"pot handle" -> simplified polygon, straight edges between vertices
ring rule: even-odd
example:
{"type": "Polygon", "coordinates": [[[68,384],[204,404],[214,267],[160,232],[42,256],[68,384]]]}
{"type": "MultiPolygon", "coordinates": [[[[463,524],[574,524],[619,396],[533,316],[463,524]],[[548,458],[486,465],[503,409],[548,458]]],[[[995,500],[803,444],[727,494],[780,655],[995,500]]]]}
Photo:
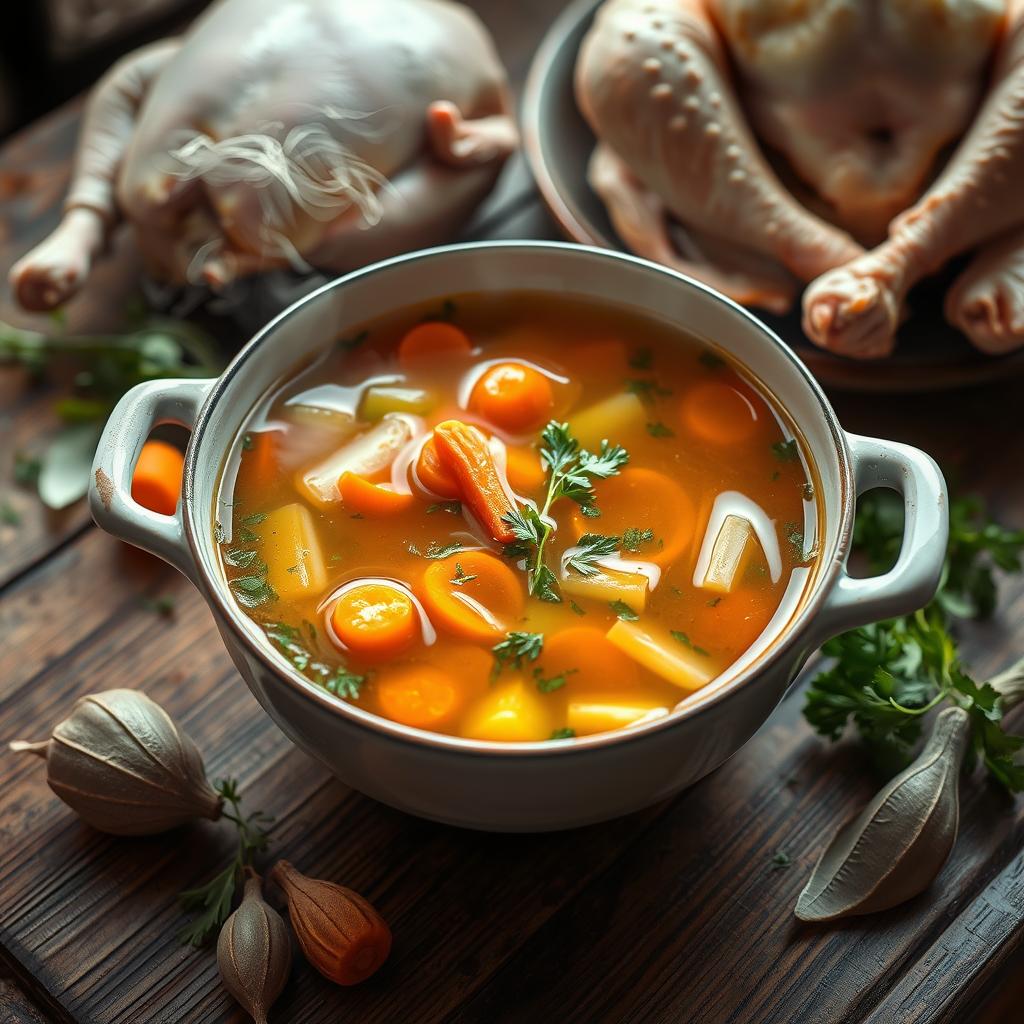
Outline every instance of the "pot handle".
{"type": "Polygon", "coordinates": [[[934,460],[922,451],[908,445],[851,434],[846,434],[851,454],[857,496],[876,487],[887,487],[899,492],[904,499],[905,521],[902,545],[895,565],[884,575],[858,579],[849,575],[844,564],[836,583],[826,601],[818,622],[819,642],[846,630],[884,619],[910,613],[930,601],[939,585],[948,538],[948,498],[944,479],[934,460]]]}
{"type": "Polygon", "coordinates": [[[164,559],[196,583],[197,569],[184,535],[180,500],[174,515],[159,514],[139,505],[131,496],[132,477],[139,452],[154,427],[166,423],[174,423],[190,429],[194,426],[199,410],[214,384],[215,379],[162,379],[138,384],[122,397],[107,420],[94,457],[89,490],[89,503],[93,518],[100,528],[114,536],[164,559]]]}

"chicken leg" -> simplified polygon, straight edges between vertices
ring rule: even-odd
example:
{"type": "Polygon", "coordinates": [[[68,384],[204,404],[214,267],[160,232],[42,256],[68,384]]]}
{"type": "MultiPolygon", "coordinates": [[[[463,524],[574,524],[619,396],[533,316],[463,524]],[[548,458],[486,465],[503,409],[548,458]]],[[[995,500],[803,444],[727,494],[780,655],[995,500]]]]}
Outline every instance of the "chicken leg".
{"type": "Polygon", "coordinates": [[[99,83],[86,109],[73,177],[63,217],[56,230],[12,267],[9,277],[17,299],[25,309],[41,311],[59,306],[81,288],[89,274],[93,260],[105,245],[110,231],[119,218],[114,189],[118,171],[133,134],[139,108],[155,75],[179,49],[178,40],[165,40],[136,51],[117,63],[99,83]]]}
{"type": "MultiPolygon", "coordinates": [[[[917,282],[954,257],[1024,223],[1024,29],[1024,0],[1016,0],[1009,6],[1007,26],[997,60],[991,89],[974,123],[941,175],[920,201],[893,221],[887,240],[873,250],[814,281],[804,296],[804,330],[820,347],[863,358],[883,357],[892,351],[906,293],[917,282]]],[[[1013,275],[1015,246],[988,251],[967,273],[947,307],[959,324],[975,323],[967,335],[983,349],[996,343],[994,336],[977,322],[977,296],[988,287],[990,296],[1003,271],[1013,275]],[[1000,257],[1005,261],[1001,272],[994,269],[1000,257]]],[[[1015,330],[1001,335],[1001,346],[1024,343],[1024,335],[1015,330]]],[[[1019,322],[1019,289],[1016,298],[1004,291],[1017,308],[1009,315],[1009,323],[1019,322]]]]}
{"type": "Polygon", "coordinates": [[[635,177],[653,195],[650,202],[606,188],[621,226],[628,202],[638,212],[645,207],[647,222],[634,217],[632,224],[643,232],[652,231],[647,247],[650,253],[662,247],[664,230],[659,203],[687,227],[734,242],[777,261],[805,282],[863,252],[850,236],[807,211],[785,190],[761,153],[734,96],[727,59],[703,0],[611,0],[602,7],[582,47],[576,69],[576,90],[580,107],[602,144],[628,164],[635,177]]]}

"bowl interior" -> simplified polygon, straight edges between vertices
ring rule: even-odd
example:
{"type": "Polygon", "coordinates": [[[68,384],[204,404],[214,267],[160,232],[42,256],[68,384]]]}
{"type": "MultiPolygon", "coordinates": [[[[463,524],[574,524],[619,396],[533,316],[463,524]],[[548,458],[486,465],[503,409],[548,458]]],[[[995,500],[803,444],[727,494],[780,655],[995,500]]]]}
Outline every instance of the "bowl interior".
{"type": "MultiPolygon", "coordinates": [[[[817,559],[753,648],[676,714],[717,698],[774,653],[782,637],[796,633],[820,601],[847,541],[851,514],[849,497],[852,483],[844,438],[820,389],[794,354],[746,311],[699,284],[656,265],[622,254],[559,243],[507,242],[452,246],[399,257],[330,283],[280,315],[244,348],[220,378],[199,418],[188,454],[183,502],[187,534],[211,600],[229,621],[277,670],[345,712],[406,734],[421,734],[335,700],[299,674],[267,642],[260,629],[238,609],[225,584],[213,535],[221,504],[221,473],[250,411],[280,379],[288,377],[354,325],[395,312],[397,295],[401,306],[440,300],[454,293],[534,292],[617,305],[641,316],[677,326],[734,356],[762,385],[809,449],[819,502],[817,559]]],[[[489,746],[433,733],[422,733],[435,742],[489,746]]],[[[497,744],[501,747],[543,748],[542,744],[497,744]]]]}

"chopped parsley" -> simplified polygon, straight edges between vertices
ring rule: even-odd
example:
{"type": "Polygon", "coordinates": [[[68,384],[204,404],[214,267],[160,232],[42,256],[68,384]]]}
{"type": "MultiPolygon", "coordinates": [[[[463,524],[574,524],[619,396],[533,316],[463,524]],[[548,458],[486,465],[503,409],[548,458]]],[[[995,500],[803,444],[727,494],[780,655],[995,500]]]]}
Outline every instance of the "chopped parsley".
{"type": "Polygon", "coordinates": [[[675,640],[695,653],[704,657],[710,657],[709,652],[705,649],[699,646],[694,645],[690,638],[685,632],[677,630],[671,630],[670,633],[675,640]]]}
{"type": "Polygon", "coordinates": [[[429,559],[443,559],[464,549],[460,542],[453,542],[448,544],[442,545],[435,541],[431,541],[425,550],[422,550],[412,543],[408,543],[408,549],[410,553],[429,559]]]}
{"type": "Polygon", "coordinates": [[[654,534],[652,528],[642,529],[636,527],[630,527],[625,530],[622,537],[622,547],[627,551],[634,553],[640,552],[641,547],[654,541],[654,534]]]}
{"type": "Polygon", "coordinates": [[[584,576],[596,576],[600,571],[595,564],[602,558],[609,557],[617,552],[619,544],[619,538],[615,536],[606,536],[588,533],[581,536],[575,547],[571,549],[564,561],[565,568],[570,568],[584,576]]]}
{"type": "Polygon", "coordinates": [[[441,511],[456,515],[461,513],[462,506],[460,501],[453,500],[451,501],[445,501],[431,504],[426,509],[426,514],[432,514],[441,511]]]}
{"type": "Polygon", "coordinates": [[[640,617],[631,607],[621,600],[615,600],[608,605],[620,620],[630,622],[637,621],[640,617]]]}
{"type": "Polygon", "coordinates": [[[785,441],[775,442],[771,446],[772,453],[779,462],[793,462],[799,460],[799,448],[796,439],[790,439],[785,441]]]}
{"type": "Polygon", "coordinates": [[[551,740],[556,740],[567,739],[576,737],[576,733],[574,729],[565,727],[552,731],[551,740]]]}
{"type": "Polygon", "coordinates": [[[544,634],[524,631],[512,631],[507,633],[505,639],[492,646],[495,662],[491,678],[496,678],[506,666],[521,668],[524,661],[535,661],[543,650],[544,634]]]}
{"type": "Polygon", "coordinates": [[[449,582],[455,585],[463,585],[477,578],[479,574],[466,574],[460,562],[456,562],[455,573],[449,582]]]}

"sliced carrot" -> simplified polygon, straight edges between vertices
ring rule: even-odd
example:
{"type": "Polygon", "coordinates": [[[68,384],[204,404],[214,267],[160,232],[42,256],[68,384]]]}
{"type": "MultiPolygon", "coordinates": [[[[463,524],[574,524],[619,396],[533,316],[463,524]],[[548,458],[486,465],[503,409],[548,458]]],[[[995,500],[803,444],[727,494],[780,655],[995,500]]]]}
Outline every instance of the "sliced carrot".
{"type": "Polygon", "coordinates": [[[382,714],[394,721],[416,728],[430,729],[450,718],[457,709],[460,703],[458,691],[451,675],[433,666],[418,664],[393,668],[382,675],[377,684],[377,697],[382,714]]]}
{"type": "Polygon", "coordinates": [[[547,636],[539,660],[544,676],[549,678],[565,674],[569,688],[582,688],[588,691],[599,689],[629,690],[638,684],[639,674],[636,663],[607,640],[604,630],[586,626],[565,628],[547,636]]]}
{"type": "Polygon", "coordinates": [[[751,439],[766,424],[768,415],[759,398],[750,392],[737,380],[731,382],[708,380],[699,383],[686,392],[682,400],[681,415],[683,426],[690,434],[713,444],[723,446],[735,445],[751,439]]]}
{"type": "Polygon", "coordinates": [[[383,583],[365,583],[349,589],[337,601],[331,615],[331,623],[336,636],[346,648],[363,655],[373,657],[390,657],[407,648],[415,638],[418,626],[418,617],[414,603],[408,594],[396,587],[383,583]]]}
{"type": "Polygon", "coordinates": [[[503,517],[514,512],[514,506],[500,480],[488,442],[483,433],[476,427],[457,420],[446,420],[434,428],[434,441],[440,464],[457,482],[461,498],[493,539],[503,543],[515,541],[515,535],[503,517]]]}
{"type": "Polygon", "coordinates": [[[280,436],[284,433],[279,430],[250,431],[244,435],[239,477],[246,490],[256,492],[272,486],[278,477],[280,436]]]}
{"type": "Polygon", "coordinates": [[[544,485],[546,478],[544,467],[537,452],[531,448],[507,447],[506,452],[506,473],[510,486],[519,493],[530,496],[535,495],[544,485]]]}
{"type": "Polygon", "coordinates": [[[470,408],[498,426],[517,434],[540,426],[550,418],[554,403],[553,391],[549,379],[536,369],[520,362],[503,362],[490,367],[475,384],[470,397],[470,408]]]}
{"type": "Polygon", "coordinates": [[[453,475],[441,465],[432,434],[422,446],[415,466],[415,475],[420,484],[434,494],[444,498],[458,498],[460,494],[460,488],[453,475]]]}
{"type": "Polygon", "coordinates": [[[168,516],[175,513],[180,494],[184,459],[182,453],[175,447],[159,440],[151,440],[144,443],[134,469],[131,490],[132,499],[149,510],[168,516]]]}
{"type": "Polygon", "coordinates": [[[345,472],[340,477],[338,485],[343,504],[348,508],[370,518],[386,517],[397,514],[411,507],[415,500],[412,494],[399,493],[390,488],[370,482],[366,478],[351,472],[345,472]]]}
{"type": "Polygon", "coordinates": [[[427,321],[412,328],[403,337],[398,348],[398,361],[404,365],[423,361],[439,355],[450,355],[471,354],[472,345],[467,335],[459,328],[452,324],[441,321],[427,321]]]}
{"type": "Polygon", "coordinates": [[[602,533],[623,536],[630,530],[640,530],[640,535],[632,534],[635,550],[622,549],[622,557],[666,565],[683,552],[693,538],[696,521],[694,502],[678,483],[663,473],[643,467],[628,467],[619,474],[596,483],[595,492],[601,515],[599,520],[585,517],[576,509],[573,513],[573,524],[577,536],[593,531],[595,522],[599,523],[602,533]],[[652,532],[649,540],[644,536],[647,530],[652,532]]]}
{"type": "Polygon", "coordinates": [[[522,613],[524,605],[523,587],[520,575],[496,556],[488,552],[470,550],[433,562],[424,573],[419,593],[429,618],[435,625],[459,636],[483,642],[492,642],[502,636],[522,613]]]}

